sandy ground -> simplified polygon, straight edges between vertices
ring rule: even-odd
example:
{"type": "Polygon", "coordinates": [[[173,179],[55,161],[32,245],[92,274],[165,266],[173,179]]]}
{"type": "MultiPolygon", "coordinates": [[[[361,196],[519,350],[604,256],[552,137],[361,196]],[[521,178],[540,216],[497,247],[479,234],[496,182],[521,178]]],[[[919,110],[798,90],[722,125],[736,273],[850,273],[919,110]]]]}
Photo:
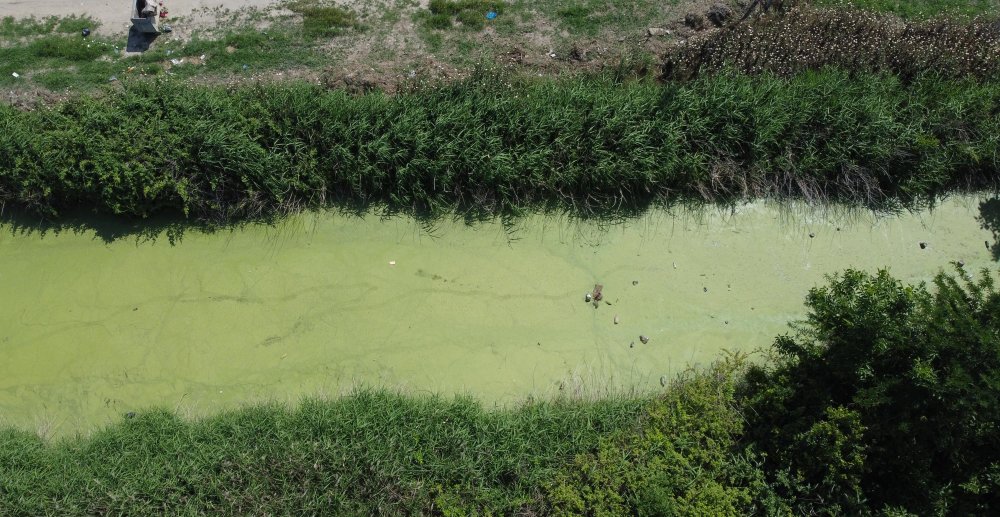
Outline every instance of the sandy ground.
{"type": "MultiPolygon", "coordinates": [[[[0,0],[0,17],[12,16],[16,18],[76,15],[88,15],[100,22],[99,33],[114,34],[127,32],[130,22],[130,8],[131,0],[97,0],[75,1],[45,0],[0,0]]],[[[196,12],[217,7],[226,7],[233,10],[242,7],[251,7],[264,8],[279,2],[275,0],[243,0],[239,2],[229,2],[218,0],[162,0],[169,13],[169,18],[190,17],[196,12]]]]}

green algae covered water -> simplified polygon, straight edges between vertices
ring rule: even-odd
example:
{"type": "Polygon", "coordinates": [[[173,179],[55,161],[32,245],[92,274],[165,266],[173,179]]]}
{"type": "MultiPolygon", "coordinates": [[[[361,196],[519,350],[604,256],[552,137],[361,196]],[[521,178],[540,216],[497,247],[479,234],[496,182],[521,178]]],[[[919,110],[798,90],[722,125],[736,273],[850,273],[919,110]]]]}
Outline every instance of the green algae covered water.
{"type": "Polygon", "coordinates": [[[905,282],[927,280],[952,260],[963,260],[968,270],[997,266],[988,248],[994,235],[979,223],[980,199],[955,196],[931,211],[890,215],[788,204],[753,203],[732,209],[655,211],[621,224],[605,225],[540,215],[520,220],[514,225],[441,221],[430,227],[408,218],[359,217],[330,213],[303,213],[275,225],[254,225],[206,234],[191,229],[176,241],[163,234],[103,239],[92,230],[31,232],[8,225],[0,228],[0,423],[56,435],[84,432],[121,417],[127,411],[157,405],[198,416],[253,401],[295,401],[304,396],[335,396],[359,386],[384,386],[413,393],[471,394],[490,404],[516,402],[525,398],[658,389],[661,377],[718,358],[723,351],[750,351],[766,346],[804,313],[803,297],[828,274],[851,267],[873,271],[884,266],[905,282]],[[602,283],[604,299],[597,308],[583,300],[596,283],[602,283]]]}

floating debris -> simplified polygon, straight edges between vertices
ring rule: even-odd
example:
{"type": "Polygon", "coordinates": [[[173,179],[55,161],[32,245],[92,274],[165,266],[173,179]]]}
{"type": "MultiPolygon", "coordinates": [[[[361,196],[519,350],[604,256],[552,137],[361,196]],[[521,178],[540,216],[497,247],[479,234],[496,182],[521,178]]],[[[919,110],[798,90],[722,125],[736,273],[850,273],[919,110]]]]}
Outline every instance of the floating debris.
{"type": "Polygon", "coordinates": [[[703,287],[703,292],[707,293],[708,291],[707,287],[703,287]]]}
{"type": "Polygon", "coordinates": [[[815,237],[815,233],[811,232],[810,231],[809,236],[810,238],[814,238],[815,237]]]}
{"type": "Polygon", "coordinates": [[[649,341],[649,337],[644,335],[640,335],[639,337],[640,341],[644,344],[647,344],[649,341]]]}
{"type": "Polygon", "coordinates": [[[921,241],[920,240],[919,245],[920,249],[926,249],[927,245],[928,245],[927,242],[921,241]]]}
{"type": "Polygon", "coordinates": [[[639,280],[633,280],[632,283],[633,286],[637,286],[639,282],[637,281],[639,280]]]}
{"type": "Polygon", "coordinates": [[[616,325],[617,325],[621,322],[620,321],[619,315],[616,314],[613,319],[613,323],[616,325]]]}
{"type": "Polygon", "coordinates": [[[666,375],[662,375],[659,380],[661,386],[665,387],[667,384],[667,379],[666,375]]]}
{"type": "Polygon", "coordinates": [[[584,300],[588,303],[592,301],[592,296],[589,292],[585,294],[584,300]]]}
{"type": "Polygon", "coordinates": [[[133,411],[130,411],[125,414],[125,416],[126,418],[131,419],[135,417],[136,415],[137,414],[133,411]]]}
{"type": "Polygon", "coordinates": [[[631,342],[630,343],[629,348],[634,348],[634,341],[633,341],[631,342]]]}

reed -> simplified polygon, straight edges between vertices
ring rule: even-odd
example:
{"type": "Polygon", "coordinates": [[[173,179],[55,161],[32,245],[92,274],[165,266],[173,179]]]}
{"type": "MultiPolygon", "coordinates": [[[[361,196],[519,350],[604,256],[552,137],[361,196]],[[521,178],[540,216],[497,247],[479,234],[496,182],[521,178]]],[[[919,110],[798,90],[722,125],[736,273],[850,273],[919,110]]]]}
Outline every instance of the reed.
{"type": "Polygon", "coordinates": [[[416,88],[390,97],[376,91],[359,96],[298,83],[229,88],[187,85],[169,81],[134,81],[101,97],[83,97],[29,112],[0,106],[0,203],[55,217],[64,209],[82,207],[141,218],[161,211],[181,212],[200,221],[228,221],[338,204],[357,208],[376,205],[432,216],[451,211],[492,214],[554,208],[596,218],[634,212],[656,204],[688,199],[723,201],[766,196],[797,196],[815,200],[836,199],[876,205],[920,203],[955,189],[996,186],[1000,154],[1000,84],[921,75],[906,83],[892,75],[858,74],[826,69],[785,78],[724,73],[683,83],[618,83],[606,78],[536,81],[482,71],[462,83],[416,88]]]}

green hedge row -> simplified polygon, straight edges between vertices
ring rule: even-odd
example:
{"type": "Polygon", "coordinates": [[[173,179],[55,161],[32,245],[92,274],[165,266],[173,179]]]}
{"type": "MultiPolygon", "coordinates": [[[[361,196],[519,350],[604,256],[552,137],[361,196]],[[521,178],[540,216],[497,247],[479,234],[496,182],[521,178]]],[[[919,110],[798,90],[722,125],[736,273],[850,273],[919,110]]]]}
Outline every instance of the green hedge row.
{"type": "Polygon", "coordinates": [[[141,81],[96,98],[84,97],[29,112],[0,106],[0,202],[54,216],[69,207],[86,207],[116,214],[144,216],[168,209],[209,221],[252,217],[332,203],[387,204],[395,208],[431,214],[454,209],[497,213],[551,205],[586,214],[603,214],[686,197],[715,199],[782,194],[877,203],[920,200],[963,185],[995,185],[1000,164],[1000,84],[921,78],[905,85],[893,77],[826,70],[787,78],[725,74],[683,83],[616,84],[602,79],[532,82],[482,72],[462,83],[388,96],[378,93],[356,96],[306,85],[255,86],[232,89],[141,81]]]}

